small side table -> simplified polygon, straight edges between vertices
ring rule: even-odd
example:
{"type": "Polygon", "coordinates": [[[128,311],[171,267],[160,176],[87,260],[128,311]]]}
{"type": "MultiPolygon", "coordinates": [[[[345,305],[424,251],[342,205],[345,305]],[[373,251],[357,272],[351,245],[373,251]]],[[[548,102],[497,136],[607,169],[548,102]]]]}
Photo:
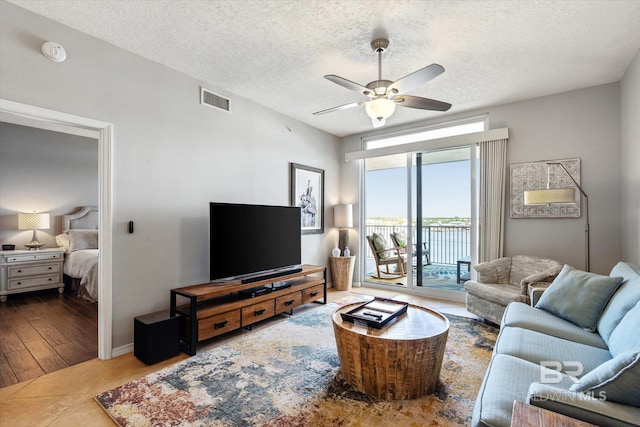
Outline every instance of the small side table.
{"type": "Polygon", "coordinates": [[[511,425],[513,427],[536,427],[540,426],[551,427],[596,427],[595,425],[582,421],[532,405],[519,401],[514,401],[511,425]]]}
{"type": "Polygon", "coordinates": [[[333,285],[336,290],[341,291],[348,291],[352,286],[353,275],[356,256],[344,257],[336,257],[330,256],[330,265],[333,285]]]}
{"type": "Polygon", "coordinates": [[[461,280],[469,280],[470,278],[470,274],[471,258],[468,256],[457,260],[457,283],[461,283],[461,280]],[[467,268],[467,271],[463,273],[461,271],[461,265],[465,264],[467,268]]]}
{"type": "Polygon", "coordinates": [[[544,292],[551,284],[551,282],[534,282],[528,284],[528,294],[530,298],[530,302],[531,306],[535,306],[540,298],[544,292]]]}

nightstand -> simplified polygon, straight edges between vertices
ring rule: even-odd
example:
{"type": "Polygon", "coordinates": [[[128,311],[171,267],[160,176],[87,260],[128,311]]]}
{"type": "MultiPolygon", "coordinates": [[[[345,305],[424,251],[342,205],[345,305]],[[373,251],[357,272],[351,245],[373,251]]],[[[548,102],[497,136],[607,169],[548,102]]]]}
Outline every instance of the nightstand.
{"type": "Polygon", "coordinates": [[[0,302],[7,302],[7,295],[46,289],[58,288],[59,293],[63,293],[64,289],[63,277],[63,268],[64,250],[59,248],[51,248],[32,251],[26,250],[0,251],[0,302]]]}

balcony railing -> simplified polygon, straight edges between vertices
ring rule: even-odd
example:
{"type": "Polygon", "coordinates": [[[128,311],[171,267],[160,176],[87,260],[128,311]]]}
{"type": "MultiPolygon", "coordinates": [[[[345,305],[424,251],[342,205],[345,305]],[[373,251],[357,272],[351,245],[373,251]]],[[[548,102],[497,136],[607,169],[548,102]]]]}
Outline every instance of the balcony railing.
{"type": "MultiPolygon", "coordinates": [[[[437,264],[450,264],[455,265],[458,260],[470,255],[470,226],[434,225],[427,225],[422,227],[422,241],[425,242],[430,255],[430,262],[437,264]]],[[[390,234],[394,232],[402,232],[407,233],[407,226],[395,225],[367,224],[366,227],[366,235],[372,235],[374,232],[381,235],[391,244],[390,234]]],[[[413,244],[417,242],[416,233],[416,228],[412,225],[411,230],[413,244]]],[[[367,257],[373,258],[369,245],[367,245],[367,257]]]]}

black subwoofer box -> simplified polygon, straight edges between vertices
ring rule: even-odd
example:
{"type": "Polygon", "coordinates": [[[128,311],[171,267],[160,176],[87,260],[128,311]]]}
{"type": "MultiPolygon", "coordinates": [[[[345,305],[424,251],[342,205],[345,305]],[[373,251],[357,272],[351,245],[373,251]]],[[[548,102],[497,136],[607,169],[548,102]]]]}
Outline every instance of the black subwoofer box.
{"type": "Polygon", "coordinates": [[[170,317],[169,311],[158,312],[136,317],[134,320],[134,355],[143,362],[150,365],[178,355],[180,350],[179,345],[179,317],[170,317]]]}

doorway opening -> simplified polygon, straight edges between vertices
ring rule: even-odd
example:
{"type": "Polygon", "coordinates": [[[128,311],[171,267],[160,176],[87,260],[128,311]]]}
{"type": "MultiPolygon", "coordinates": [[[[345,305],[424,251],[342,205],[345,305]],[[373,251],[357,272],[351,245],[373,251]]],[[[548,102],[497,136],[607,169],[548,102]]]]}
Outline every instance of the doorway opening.
{"type": "Polygon", "coordinates": [[[98,219],[98,238],[100,243],[98,269],[98,359],[110,359],[112,355],[112,197],[111,179],[112,169],[113,124],[70,114],[6,100],[0,98],[0,120],[32,127],[83,136],[94,139],[98,141],[98,206],[99,210],[98,219]]]}

